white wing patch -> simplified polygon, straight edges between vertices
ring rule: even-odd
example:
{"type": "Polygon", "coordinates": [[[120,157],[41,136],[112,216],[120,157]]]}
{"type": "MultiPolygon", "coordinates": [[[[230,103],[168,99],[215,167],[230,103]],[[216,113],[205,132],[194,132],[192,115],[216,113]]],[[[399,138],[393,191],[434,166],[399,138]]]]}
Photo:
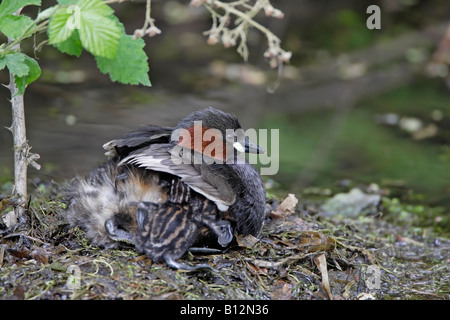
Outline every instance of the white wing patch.
{"type": "Polygon", "coordinates": [[[191,179],[198,177],[200,173],[191,165],[187,164],[175,165],[169,165],[161,163],[168,158],[155,158],[154,156],[146,154],[137,154],[135,155],[131,155],[123,159],[118,165],[129,164],[137,165],[140,167],[144,167],[151,170],[163,172],[175,175],[179,177],[195,191],[201,194],[216,204],[219,210],[223,212],[228,210],[229,206],[235,201],[229,202],[225,201],[214,195],[206,191],[215,191],[212,193],[220,194],[220,190],[208,182],[202,179],[191,179]]]}

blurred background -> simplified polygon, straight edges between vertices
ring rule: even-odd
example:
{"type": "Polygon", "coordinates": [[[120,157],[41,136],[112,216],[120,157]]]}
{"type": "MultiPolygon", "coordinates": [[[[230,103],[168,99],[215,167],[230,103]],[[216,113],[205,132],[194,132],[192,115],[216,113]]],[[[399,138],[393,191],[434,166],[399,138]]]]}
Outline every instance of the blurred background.
{"type": "MultiPolygon", "coordinates": [[[[151,87],[120,85],[98,71],[94,58],[85,51],[79,59],[65,55],[47,45],[36,56],[43,72],[39,80],[28,87],[25,94],[27,134],[33,152],[40,154],[41,171],[29,168],[30,181],[62,181],[77,174],[84,174],[105,159],[101,145],[145,123],[172,126],[192,111],[211,106],[236,114],[244,128],[279,129],[279,173],[264,179],[275,191],[300,193],[309,190],[331,190],[344,186],[375,183],[382,187],[401,190],[411,198],[450,208],[450,2],[446,0],[396,0],[374,1],[348,0],[340,1],[324,0],[272,1],[272,5],[286,14],[282,20],[258,16],[257,20],[271,29],[282,41],[281,47],[292,52],[291,64],[285,66],[279,79],[277,69],[271,69],[263,55],[267,47],[266,39],[258,31],[250,31],[248,42],[250,53],[249,60],[246,64],[233,48],[207,44],[204,32],[211,28],[211,16],[204,8],[189,8],[189,1],[153,1],[152,14],[163,33],[153,38],[144,38],[149,59],[151,87]],[[381,30],[368,30],[366,8],[373,3],[381,7],[381,30]]],[[[11,109],[8,90],[0,86],[0,183],[13,180],[12,134],[4,128],[11,125],[11,109]]],[[[144,0],[111,5],[129,34],[142,27],[145,11],[144,0]]],[[[44,38],[29,40],[23,47],[32,57],[32,46],[44,38]]],[[[3,69],[0,73],[0,83],[8,84],[8,73],[3,69]]],[[[30,16],[36,16],[30,8],[30,16]]]]}

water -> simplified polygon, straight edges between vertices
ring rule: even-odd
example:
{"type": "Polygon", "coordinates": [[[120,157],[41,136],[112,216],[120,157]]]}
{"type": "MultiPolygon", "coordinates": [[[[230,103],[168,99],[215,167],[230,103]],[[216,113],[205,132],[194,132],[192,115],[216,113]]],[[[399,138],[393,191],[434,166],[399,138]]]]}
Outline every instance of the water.
{"type": "MultiPolygon", "coordinates": [[[[395,111],[400,114],[424,116],[425,121],[433,110],[440,110],[446,118],[449,113],[450,99],[445,91],[440,91],[437,86],[430,88],[422,84],[408,85],[380,96],[361,101],[348,108],[325,109],[319,108],[308,110],[299,102],[284,99],[283,91],[268,95],[264,88],[226,88],[201,93],[169,93],[161,89],[123,86],[109,84],[93,87],[78,85],[48,85],[39,83],[27,90],[25,98],[28,137],[33,151],[41,155],[42,170],[29,169],[29,176],[60,181],[79,173],[84,174],[105,159],[101,145],[143,124],[155,124],[172,127],[181,118],[193,111],[204,107],[211,106],[237,114],[244,128],[257,128],[278,129],[280,134],[279,173],[274,176],[267,177],[281,184],[283,190],[301,192],[305,187],[318,186],[333,188],[337,182],[348,179],[353,183],[399,184],[425,194],[431,203],[448,205],[450,163],[446,158],[445,147],[449,144],[445,138],[445,122],[440,130],[441,134],[428,139],[416,140],[396,127],[383,125],[376,121],[377,115],[395,111]],[[277,108],[280,101],[291,103],[283,106],[284,111],[277,108]]],[[[12,138],[10,132],[3,128],[0,132],[1,153],[0,158],[0,169],[3,177],[11,177],[12,159],[12,138]]],[[[8,91],[1,90],[0,126],[5,127],[10,125],[10,109],[6,100],[8,91]]]]}

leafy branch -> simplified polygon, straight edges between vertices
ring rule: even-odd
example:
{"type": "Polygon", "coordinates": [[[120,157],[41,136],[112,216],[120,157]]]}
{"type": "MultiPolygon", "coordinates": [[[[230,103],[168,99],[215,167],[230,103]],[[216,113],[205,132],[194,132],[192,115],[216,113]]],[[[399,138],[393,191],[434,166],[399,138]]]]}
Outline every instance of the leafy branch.
{"type": "MultiPolygon", "coordinates": [[[[8,68],[10,76],[10,83],[4,86],[11,90],[12,124],[9,130],[13,133],[14,149],[15,210],[14,216],[10,217],[11,225],[24,220],[27,200],[27,168],[29,164],[39,170],[38,155],[30,152],[31,147],[26,138],[24,105],[23,97],[26,87],[40,77],[42,71],[37,61],[21,51],[21,42],[35,35],[46,33],[48,38],[36,46],[33,50],[38,51],[43,45],[52,45],[63,53],[79,57],[84,49],[93,55],[100,71],[109,75],[110,79],[125,84],[150,86],[148,59],[143,49],[145,44],[142,37],[146,35],[152,37],[161,33],[151,15],[151,0],[146,0],[145,20],[142,28],[135,30],[134,35],[127,35],[123,24],[118,20],[109,4],[122,2],[125,0],[57,0],[56,4],[40,12],[34,19],[21,13],[23,8],[30,5],[41,6],[41,0],[3,0],[0,4],[0,31],[7,36],[8,41],[0,44],[0,69],[8,68]]],[[[237,50],[246,61],[248,58],[247,35],[250,28],[255,28],[264,34],[268,42],[268,48],[264,54],[272,67],[279,67],[290,61],[291,53],[280,48],[280,39],[269,30],[253,19],[262,9],[267,17],[283,18],[283,13],[273,7],[268,0],[240,0],[228,3],[216,0],[191,0],[191,7],[204,6],[212,16],[212,28],[205,33],[208,37],[207,43],[215,44],[221,41],[225,47],[233,47],[240,41],[237,50]]]]}
{"type": "Polygon", "coordinates": [[[9,225],[14,225],[18,222],[24,222],[26,218],[25,213],[27,201],[27,168],[29,164],[38,170],[40,166],[37,162],[39,155],[30,152],[31,147],[28,143],[26,136],[24,101],[23,97],[26,87],[41,76],[41,70],[37,61],[21,51],[21,43],[28,38],[46,31],[48,38],[36,47],[39,48],[46,43],[52,45],[62,52],[71,55],[79,56],[84,49],[89,52],[95,57],[99,70],[110,75],[111,80],[127,84],[136,84],[151,85],[148,75],[149,68],[146,55],[143,49],[145,42],[141,39],[136,39],[125,33],[125,28],[113,14],[114,10],[107,4],[101,0],[58,0],[56,4],[41,12],[33,19],[20,13],[23,8],[30,5],[41,6],[41,0],[3,0],[0,5],[0,31],[7,36],[8,41],[0,44],[0,69],[8,68],[10,76],[10,83],[4,86],[11,90],[12,124],[9,130],[13,133],[14,171],[14,190],[15,208],[13,214],[8,216],[9,225]]]}

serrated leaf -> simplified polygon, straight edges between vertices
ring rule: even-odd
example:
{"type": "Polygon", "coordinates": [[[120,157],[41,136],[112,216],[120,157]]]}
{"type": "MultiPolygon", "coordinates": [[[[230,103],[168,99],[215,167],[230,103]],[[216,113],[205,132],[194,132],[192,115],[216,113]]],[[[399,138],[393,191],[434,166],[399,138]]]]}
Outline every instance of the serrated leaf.
{"type": "Polygon", "coordinates": [[[114,11],[111,7],[107,5],[101,0],[79,0],[78,4],[80,11],[85,12],[94,13],[103,16],[107,16],[111,15],[115,12],[114,11]]]}
{"type": "Polygon", "coordinates": [[[0,61],[4,61],[0,63],[1,64],[6,65],[11,73],[15,75],[22,76],[23,76],[27,75],[29,71],[29,66],[25,63],[25,59],[26,55],[22,53],[13,53],[7,55],[3,57],[0,61]]]}
{"type": "Polygon", "coordinates": [[[91,12],[82,12],[80,18],[80,27],[79,31],[81,42],[84,48],[94,55],[109,58],[114,58],[116,54],[119,40],[121,34],[120,29],[117,24],[113,19],[91,12]]]}
{"type": "Polygon", "coordinates": [[[78,31],[79,30],[75,30],[69,38],[62,42],[53,45],[58,49],[58,50],[62,52],[67,54],[72,55],[79,57],[81,55],[82,51],[82,46],[78,31]]]}
{"type": "Polygon", "coordinates": [[[123,33],[119,41],[117,53],[113,59],[109,59],[102,57],[96,57],[97,65],[101,72],[108,73],[112,81],[117,81],[126,84],[130,84],[134,85],[141,84],[148,86],[152,86],[148,76],[149,67],[147,61],[148,57],[143,49],[145,42],[141,39],[133,39],[133,37],[123,33]]]}
{"type": "Polygon", "coordinates": [[[17,94],[19,95],[23,95],[26,87],[29,84],[35,81],[41,74],[41,70],[37,61],[34,59],[28,56],[24,55],[25,57],[24,62],[27,66],[29,70],[29,71],[26,76],[21,76],[15,75],[15,80],[16,86],[18,90],[17,94]]]}
{"type": "Polygon", "coordinates": [[[57,10],[56,12],[50,19],[48,30],[49,43],[54,44],[62,42],[68,39],[71,35],[75,29],[75,26],[69,23],[68,24],[68,19],[72,16],[73,12],[64,7],[57,10]]]}
{"type": "Polygon", "coordinates": [[[26,16],[21,15],[17,16],[13,15],[5,15],[0,18],[0,29],[8,38],[15,39],[21,35],[33,24],[33,20],[26,16]]]}
{"type": "Polygon", "coordinates": [[[41,0],[2,0],[1,4],[0,5],[0,17],[6,15],[12,14],[21,8],[30,5],[41,5],[41,0]]]}

